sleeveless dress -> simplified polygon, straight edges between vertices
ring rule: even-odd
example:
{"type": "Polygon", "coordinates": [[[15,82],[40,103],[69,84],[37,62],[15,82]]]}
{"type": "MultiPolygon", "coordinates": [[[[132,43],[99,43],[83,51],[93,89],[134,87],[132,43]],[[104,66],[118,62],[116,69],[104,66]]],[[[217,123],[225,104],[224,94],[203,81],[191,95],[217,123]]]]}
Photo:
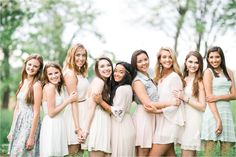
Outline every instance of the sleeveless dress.
{"type": "MultiPolygon", "coordinates": [[[[186,150],[195,150],[200,151],[201,145],[201,141],[200,137],[202,120],[203,112],[200,111],[194,108],[188,104],[186,103],[184,103],[185,109],[185,114],[186,120],[184,128],[182,128],[180,129],[179,142],[181,145],[181,149],[186,150]]],[[[191,80],[187,85],[184,90],[185,95],[195,101],[197,101],[197,99],[196,98],[192,96],[193,79],[191,79],[191,80]]]]}
{"type": "Polygon", "coordinates": [[[111,139],[112,149],[112,157],[123,157],[121,156],[130,157],[134,157],[135,155],[135,130],[136,132],[130,113],[130,109],[132,101],[133,92],[132,91],[132,87],[129,85],[124,85],[117,88],[116,93],[113,100],[113,106],[111,106],[112,113],[112,123],[111,121],[112,129],[112,135],[111,139]]]}
{"type": "MultiPolygon", "coordinates": [[[[184,110],[184,106],[185,105],[181,104],[178,106],[170,106],[162,109],[163,113],[157,114],[156,115],[156,127],[154,136],[153,143],[158,144],[166,144],[173,143],[177,142],[180,128],[184,126],[185,120],[184,110]]],[[[158,83],[158,97],[160,102],[164,102],[168,101],[172,99],[175,99],[172,93],[172,91],[177,90],[181,90],[183,89],[183,85],[181,80],[178,74],[174,72],[172,72],[164,79],[158,83]]]]}
{"type": "MultiPolygon", "coordinates": [[[[88,105],[88,97],[87,95],[89,87],[89,83],[87,79],[81,75],[77,75],[78,84],[77,85],[77,91],[79,96],[79,100],[80,102],[76,105],[78,105],[79,113],[79,118],[80,128],[83,130],[86,118],[86,115],[88,111],[87,109],[88,105]]],[[[64,117],[66,125],[67,135],[68,145],[79,144],[79,142],[75,133],[75,127],[73,118],[71,105],[67,105],[64,112],[64,117]]],[[[86,145],[82,145],[82,149],[86,149],[86,145]]]]}
{"type": "MultiPolygon", "coordinates": [[[[229,142],[236,142],[236,141],[233,118],[231,109],[231,105],[230,101],[217,101],[216,104],[217,109],[219,113],[220,117],[222,121],[223,130],[221,134],[217,137],[215,133],[216,126],[216,122],[212,113],[208,105],[207,106],[205,112],[203,116],[203,120],[201,134],[201,139],[205,141],[206,140],[220,141],[229,142]]],[[[225,76],[215,77],[214,76],[212,71],[211,71],[213,76],[212,85],[212,89],[213,95],[221,95],[230,94],[231,82],[230,80],[229,82],[225,76]]]]}
{"type": "Polygon", "coordinates": [[[26,104],[25,99],[25,94],[27,93],[22,93],[24,92],[20,91],[17,96],[17,102],[19,106],[19,111],[17,114],[15,125],[13,131],[13,138],[11,142],[10,141],[9,149],[10,157],[38,157],[39,155],[39,137],[40,125],[40,121],[39,119],[38,126],[37,128],[36,128],[34,148],[31,150],[30,151],[25,148],[31,129],[32,122],[34,114],[33,109],[33,105],[31,104],[26,104]]]}
{"type": "MultiPolygon", "coordinates": [[[[111,153],[111,119],[110,114],[103,109],[100,105],[96,105],[95,111],[91,125],[88,138],[87,137],[88,147],[88,151],[101,151],[107,153],[111,153]]],[[[91,83],[89,95],[90,95],[90,98],[88,99],[93,99],[92,96],[93,94],[102,93],[102,91],[104,87],[104,81],[97,77],[95,77],[91,83]]]]}
{"type": "MultiPolygon", "coordinates": [[[[135,93],[134,95],[134,99],[137,104],[137,109],[133,115],[133,120],[135,125],[136,131],[136,146],[140,146],[142,148],[150,148],[152,147],[154,131],[155,131],[155,114],[150,113],[145,111],[145,110],[139,99],[135,93]]],[[[138,80],[142,82],[151,101],[156,102],[158,101],[157,88],[157,86],[153,83],[152,79],[146,76],[140,72],[138,72],[136,77],[133,82],[134,82],[138,80]]]]}
{"type": "MultiPolygon", "coordinates": [[[[40,135],[40,155],[41,157],[58,156],[64,156],[68,154],[68,149],[66,131],[65,124],[63,116],[63,111],[62,111],[52,118],[48,115],[48,109],[47,102],[44,101],[42,105],[44,113],[44,115],[45,115],[43,119],[42,124],[40,135]]],[[[56,92],[56,100],[55,104],[56,106],[60,105],[63,101],[64,98],[63,93],[60,96],[58,92],[56,92]]]]}

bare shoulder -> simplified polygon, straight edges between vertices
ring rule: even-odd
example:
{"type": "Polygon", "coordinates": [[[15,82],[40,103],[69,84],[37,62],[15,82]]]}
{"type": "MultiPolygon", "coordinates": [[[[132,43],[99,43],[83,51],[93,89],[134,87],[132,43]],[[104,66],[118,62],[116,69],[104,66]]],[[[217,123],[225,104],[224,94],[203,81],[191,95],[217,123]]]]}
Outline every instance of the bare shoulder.
{"type": "Polygon", "coordinates": [[[36,89],[42,89],[42,85],[41,81],[38,81],[34,83],[33,88],[36,89]]]}

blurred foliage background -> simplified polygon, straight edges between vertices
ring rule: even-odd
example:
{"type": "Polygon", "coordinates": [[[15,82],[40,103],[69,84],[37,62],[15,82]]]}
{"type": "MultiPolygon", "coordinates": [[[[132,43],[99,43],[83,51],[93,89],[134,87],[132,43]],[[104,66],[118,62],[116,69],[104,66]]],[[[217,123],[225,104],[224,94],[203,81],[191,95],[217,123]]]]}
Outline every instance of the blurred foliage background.
{"type": "MultiPolygon", "coordinates": [[[[56,61],[62,66],[68,49],[75,39],[87,33],[91,34],[104,42],[103,36],[96,27],[95,21],[102,13],[102,8],[98,9],[94,6],[93,0],[81,0],[77,1],[71,0],[0,0],[0,110],[0,147],[1,150],[5,150],[2,145],[7,143],[6,136],[10,127],[12,116],[12,111],[15,101],[15,93],[20,79],[22,64],[25,58],[32,53],[40,53],[46,60],[56,61]]],[[[174,48],[177,53],[180,53],[179,46],[181,40],[190,41],[194,43],[196,50],[205,54],[207,49],[216,39],[221,37],[225,32],[230,31],[235,33],[236,27],[236,0],[230,0],[158,0],[154,1],[150,0],[127,0],[127,4],[133,12],[139,12],[139,16],[133,19],[135,24],[142,24],[150,26],[158,31],[162,31],[174,39],[174,48]]],[[[89,52],[89,61],[90,61],[88,77],[90,78],[93,74],[94,57],[89,52]]],[[[115,63],[117,59],[113,52],[108,50],[103,53],[109,56],[115,63]]],[[[235,123],[236,121],[236,104],[234,100],[232,107],[235,123]]]]}

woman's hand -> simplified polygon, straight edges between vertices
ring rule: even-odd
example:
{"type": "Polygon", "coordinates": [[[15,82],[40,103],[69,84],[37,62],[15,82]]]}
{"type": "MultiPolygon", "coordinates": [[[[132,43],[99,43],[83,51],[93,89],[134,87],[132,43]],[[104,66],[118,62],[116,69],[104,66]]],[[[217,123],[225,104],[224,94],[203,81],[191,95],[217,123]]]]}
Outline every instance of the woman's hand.
{"type": "Polygon", "coordinates": [[[100,94],[93,94],[93,98],[96,103],[99,104],[101,103],[103,99],[102,100],[102,95],[100,94]]]}
{"type": "Polygon", "coordinates": [[[84,143],[86,140],[89,133],[87,132],[89,131],[84,131],[80,130],[77,137],[78,137],[79,143],[84,143]]]}
{"type": "Polygon", "coordinates": [[[206,97],[206,100],[208,103],[212,103],[218,101],[217,97],[213,95],[210,95],[206,97]]]}
{"type": "Polygon", "coordinates": [[[29,137],[26,143],[26,149],[28,150],[32,150],[34,147],[34,142],[35,144],[34,138],[29,137]]]}
{"type": "Polygon", "coordinates": [[[221,120],[217,120],[216,122],[216,126],[215,133],[218,137],[222,132],[223,130],[222,121],[221,120]]]}
{"type": "Polygon", "coordinates": [[[153,113],[162,113],[162,110],[161,109],[157,109],[154,105],[150,105],[144,104],[146,105],[143,105],[145,110],[148,112],[153,113]]]}
{"type": "Polygon", "coordinates": [[[78,93],[74,91],[69,95],[69,99],[68,97],[70,103],[79,101],[78,98],[79,100],[78,96],[78,93]]]}

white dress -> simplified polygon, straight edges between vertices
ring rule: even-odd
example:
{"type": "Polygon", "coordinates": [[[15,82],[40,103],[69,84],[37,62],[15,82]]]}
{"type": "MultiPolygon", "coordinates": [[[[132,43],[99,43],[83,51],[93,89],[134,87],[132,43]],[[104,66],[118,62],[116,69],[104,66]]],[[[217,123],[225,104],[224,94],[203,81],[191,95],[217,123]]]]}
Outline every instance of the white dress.
{"type": "MultiPolygon", "coordinates": [[[[158,144],[166,144],[173,143],[177,142],[179,134],[179,129],[184,126],[185,121],[184,108],[183,104],[179,105],[181,106],[170,106],[163,109],[162,108],[163,113],[159,114],[156,114],[156,127],[154,136],[153,143],[158,144]]],[[[175,98],[174,97],[172,93],[175,90],[182,90],[183,88],[182,82],[178,74],[174,72],[170,74],[164,79],[158,83],[158,89],[159,101],[161,102],[165,102],[175,98]]]]}
{"type": "Polygon", "coordinates": [[[112,148],[112,157],[123,157],[121,156],[128,157],[134,157],[135,155],[135,132],[136,132],[132,118],[130,114],[130,109],[132,101],[133,92],[132,91],[132,87],[129,85],[124,85],[117,88],[115,96],[113,100],[113,105],[111,108],[113,114],[112,115],[112,136],[111,140],[112,148]]]}
{"type": "MultiPolygon", "coordinates": [[[[65,122],[63,116],[63,110],[54,117],[53,118],[49,117],[48,112],[47,102],[44,101],[42,104],[43,109],[45,117],[44,115],[44,117],[42,123],[40,135],[40,157],[59,156],[64,156],[68,154],[67,138],[66,133],[65,122]]],[[[63,102],[64,96],[59,95],[57,91],[56,96],[56,106],[61,104],[63,102]]]]}
{"type": "MultiPolygon", "coordinates": [[[[199,151],[201,147],[201,141],[200,137],[202,120],[203,112],[199,111],[188,104],[185,104],[185,112],[186,120],[184,128],[181,128],[180,132],[179,141],[180,145],[181,143],[181,149],[186,150],[195,150],[199,151]]],[[[184,90],[186,96],[192,98],[190,99],[198,101],[197,100],[196,98],[192,96],[192,92],[193,78],[190,83],[188,83],[184,90]]]]}
{"type": "MultiPolygon", "coordinates": [[[[79,100],[80,102],[76,105],[78,105],[79,113],[79,118],[80,128],[83,130],[85,122],[87,112],[88,102],[88,95],[89,84],[88,80],[81,75],[77,75],[78,84],[77,85],[77,91],[79,96],[79,100]]],[[[65,108],[64,117],[66,123],[67,135],[68,145],[79,144],[78,139],[77,141],[77,136],[75,133],[75,127],[72,112],[71,105],[69,105],[65,108]]],[[[86,149],[86,145],[84,145],[83,144],[82,149],[86,149]]]]}
{"type": "MultiPolygon", "coordinates": [[[[94,116],[92,121],[91,125],[87,142],[88,142],[88,151],[101,151],[107,153],[111,153],[111,119],[110,114],[103,109],[100,105],[96,105],[94,116]]],[[[97,77],[96,76],[92,82],[91,81],[90,92],[89,92],[92,100],[92,96],[93,94],[102,93],[102,91],[104,87],[104,81],[97,77]]]]}

